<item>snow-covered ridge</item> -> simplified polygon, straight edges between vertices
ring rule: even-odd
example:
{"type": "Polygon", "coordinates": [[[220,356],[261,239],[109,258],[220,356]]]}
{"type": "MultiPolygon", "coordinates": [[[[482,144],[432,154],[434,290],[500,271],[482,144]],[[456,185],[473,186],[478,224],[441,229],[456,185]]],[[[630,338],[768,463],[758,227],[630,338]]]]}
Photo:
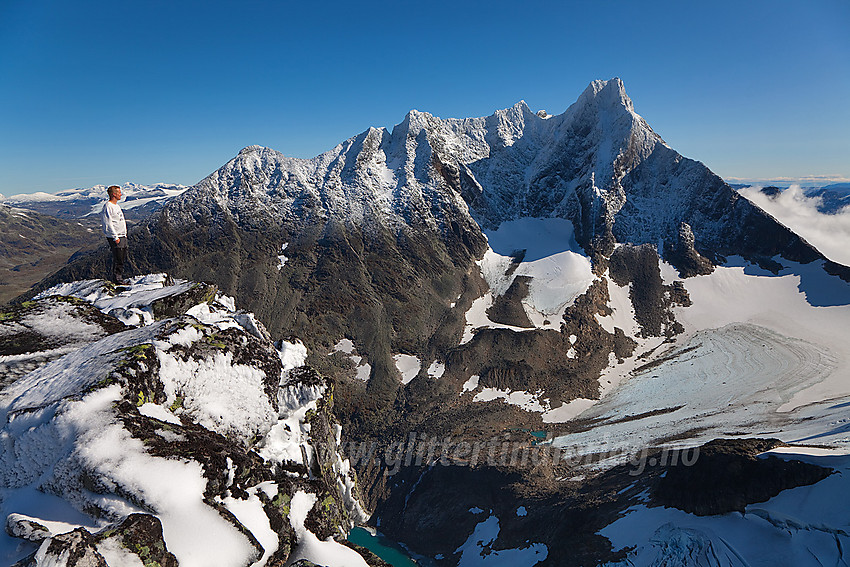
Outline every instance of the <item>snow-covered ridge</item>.
{"type": "Polygon", "coordinates": [[[450,219],[470,219],[470,204],[477,221],[496,229],[500,221],[529,216],[558,216],[572,219],[576,208],[576,193],[597,192],[596,198],[618,190],[621,177],[663,142],[636,112],[619,79],[593,82],[563,114],[542,118],[522,102],[484,118],[442,119],[413,109],[393,130],[372,128],[311,159],[289,158],[267,147],[249,146],[186,194],[169,210],[170,218],[189,221],[194,202],[207,197],[239,220],[266,216],[295,222],[308,216],[366,227],[384,225],[397,230],[412,225],[442,230],[450,219]],[[564,166],[570,174],[554,181],[553,168],[564,166]]]}
{"type": "MultiPolygon", "coordinates": [[[[25,203],[87,200],[92,198],[101,200],[105,199],[107,185],[96,185],[88,188],[79,188],[64,190],[55,193],[37,192],[13,195],[8,197],[0,196],[5,204],[25,203]]],[[[186,190],[188,186],[176,184],[158,183],[151,185],[145,185],[128,182],[121,185],[123,196],[129,203],[144,198],[174,196],[186,190]]]]}
{"type": "MultiPolygon", "coordinates": [[[[65,332],[70,352],[46,362],[0,390],[0,515],[8,529],[0,537],[0,562],[8,565],[32,553],[37,564],[67,565],[71,556],[86,555],[116,567],[172,557],[182,566],[259,566],[297,556],[331,565],[366,565],[360,556],[326,537],[365,519],[347,461],[332,447],[317,451],[315,443],[339,443],[339,432],[324,408],[324,380],[301,367],[307,354],[302,345],[283,343],[278,352],[256,318],[235,309],[234,301],[210,288],[158,274],[134,278],[127,288],[115,288],[101,279],[65,284],[44,292],[20,309],[30,332],[43,327],[55,339],[65,332]],[[140,521],[162,526],[161,540],[139,542],[129,526],[140,521]],[[322,540],[304,527],[304,519],[315,503],[322,540]],[[141,556],[139,549],[156,547],[164,554],[160,558],[141,556]],[[279,533],[270,527],[283,515],[284,525],[279,533]],[[305,497],[310,505],[289,506],[289,502],[305,497]],[[297,539],[290,542],[286,525],[296,530],[297,539]],[[54,322],[36,325],[39,313],[54,322]],[[319,455],[331,455],[330,462],[319,462],[319,455]],[[95,318],[93,308],[104,314],[105,319],[95,318]],[[100,329],[106,318],[116,323],[100,329]]],[[[18,332],[10,313],[3,313],[1,334],[18,332]]]]}

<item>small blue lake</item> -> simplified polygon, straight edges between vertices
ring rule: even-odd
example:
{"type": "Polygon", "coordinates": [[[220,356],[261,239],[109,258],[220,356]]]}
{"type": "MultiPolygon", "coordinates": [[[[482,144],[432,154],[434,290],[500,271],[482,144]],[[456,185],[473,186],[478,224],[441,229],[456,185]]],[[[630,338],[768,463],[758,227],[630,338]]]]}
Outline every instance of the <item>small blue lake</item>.
{"type": "Polygon", "coordinates": [[[419,567],[419,564],[411,558],[401,546],[379,533],[373,534],[369,531],[360,527],[354,527],[348,535],[348,541],[366,548],[385,561],[396,567],[419,567]]]}

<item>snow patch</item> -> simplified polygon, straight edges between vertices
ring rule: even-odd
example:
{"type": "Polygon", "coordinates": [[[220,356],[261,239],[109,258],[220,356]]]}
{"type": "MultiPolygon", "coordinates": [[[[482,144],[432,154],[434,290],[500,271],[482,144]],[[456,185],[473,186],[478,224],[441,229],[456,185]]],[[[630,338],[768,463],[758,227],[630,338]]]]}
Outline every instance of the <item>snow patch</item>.
{"type": "Polygon", "coordinates": [[[258,453],[266,460],[278,463],[291,462],[304,464],[304,455],[310,458],[311,449],[309,442],[310,425],[305,420],[307,412],[316,409],[318,400],[324,393],[324,386],[306,386],[302,384],[282,385],[278,392],[278,401],[279,411],[276,422],[261,441],[257,444],[258,453]]]}
{"type": "Polygon", "coordinates": [[[463,384],[461,393],[473,391],[477,389],[479,384],[479,375],[473,375],[463,384]]]}
{"type": "Polygon", "coordinates": [[[279,272],[285,265],[289,258],[282,253],[288,248],[288,243],[284,243],[281,248],[280,253],[277,257],[278,259],[278,264],[277,268],[279,272]]]}
{"type": "Polygon", "coordinates": [[[443,376],[445,369],[445,364],[434,360],[427,370],[427,374],[431,377],[437,379],[443,376]]]}
{"type": "Polygon", "coordinates": [[[233,514],[240,523],[252,533],[264,550],[264,555],[252,565],[258,567],[265,565],[268,559],[279,547],[279,536],[271,527],[267,516],[263,508],[263,504],[257,494],[258,487],[252,487],[247,490],[249,497],[245,499],[237,499],[229,496],[221,500],[226,509],[233,514]]]}
{"type": "Polygon", "coordinates": [[[371,365],[367,363],[361,363],[356,367],[356,371],[355,378],[364,382],[368,382],[371,375],[371,365]]]}
{"type": "Polygon", "coordinates": [[[416,356],[404,354],[393,355],[396,367],[402,376],[402,383],[407,384],[417,376],[421,368],[421,361],[416,356]]]}
{"type": "Polygon", "coordinates": [[[612,314],[605,316],[597,314],[595,316],[600,325],[610,334],[614,333],[615,328],[619,328],[623,330],[627,336],[634,337],[638,335],[640,331],[640,326],[636,320],[634,308],[631,301],[630,294],[631,284],[624,286],[617,285],[606,271],[604,276],[607,282],[609,301],[608,306],[612,309],[612,314]]]}
{"type": "Polygon", "coordinates": [[[286,371],[303,366],[305,364],[307,356],[307,347],[297,339],[296,342],[281,341],[278,350],[279,356],[283,365],[283,370],[286,371]]]}
{"type": "Polygon", "coordinates": [[[97,544],[96,548],[106,561],[107,565],[111,566],[132,567],[145,567],[139,556],[132,552],[121,544],[115,537],[103,540],[97,544]]]}
{"type": "Polygon", "coordinates": [[[544,412],[542,416],[543,423],[563,423],[573,419],[597,403],[597,400],[582,398],[576,398],[557,407],[544,412]]]}
{"type": "Polygon", "coordinates": [[[306,517],[317,501],[317,495],[298,490],[293,496],[290,505],[289,521],[296,535],[298,543],[296,548],[290,557],[288,562],[296,562],[302,559],[327,567],[368,567],[367,563],[356,551],[336,542],[332,538],[322,541],[305,527],[306,517]]]}
{"type": "Polygon", "coordinates": [[[503,390],[495,388],[483,388],[480,392],[475,395],[473,399],[474,402],[485,402],[502,399],[508,404],[515,405],[528,412],[546,412],[549,408],[549,399],[540,400],[539,398],[545,393],[542,390],[535,393],[520,391],[503,390]]]}
{"type": "Polygon", "coordinates": [[[505,294],[518,276],[529,277],[528,294],[521,302],[530,322],[537,328],[559,330],[563,314],[579,295],[584,294],[596,278],[592,273],[590,261],[575,241],[572,222],[559,218],[525,218],[502,223],[496,231],[485,231],[490,246],[478,264],[482,275],[490,289],[485,295],[475,300],[466,314],[466,324],[460,345],[469,342],[478,328],[501,328],[523,332],[531,329],[497,323],[489,319],[486,312],[493,305],[495,298],[505,294]]]}
{"type": "Polygon", "coordinates": [[[160,405],[148,402],[140,406],[138,409],[141,414],[145,416],[154,418],[164,422],[177,425],[181,425],[179,418],[166,408],[160,405]]]}
{"type": "Polygon", "coordinates": [[[354,344],[350,339],[342,338],[334,347],[332,352],[342,352],[349,355],[353,353],[355,349],[354,344]]]}
{"type": "Polygon", "coordinates": [[[510,565],[512,567],[531,567],[546,559],[548,555],[548,549],[546,545],[538,543],[528,544],[524,547],[515,549],[493,549],[500,530],[499,521],[496,516],[491,516],[477,524],[470,536],[454,553],[462,553],[457,567],[493,567],[510,565]]]}
{"type": "Polygon", "coordinates": [[[342,338],[335,346],[331,353],[340,352],[347,354],[350,360],[354,363],[355,369],[355,379],[366,382],[369,380],[371,373],[371,365],[366,362],[362,357],[356,354],[356,349],[354,344],[350,339],[342,338]]]}
{"type": "Polygon", "coordinates": [[[251,437],[265,435],[276,421],[276,414],[265,392],[265,372],[252,366],[233,363],[233,352],[216,352],[212,357],[200,360],[191,359],[183,360],[157,349],[157,355],[160,365],[159,374],[167,396],[166,405],[172,405],[179,395],[183,398],[180,413],[185,413],[204,427],[220,434],[250,441],[251,437]]]}

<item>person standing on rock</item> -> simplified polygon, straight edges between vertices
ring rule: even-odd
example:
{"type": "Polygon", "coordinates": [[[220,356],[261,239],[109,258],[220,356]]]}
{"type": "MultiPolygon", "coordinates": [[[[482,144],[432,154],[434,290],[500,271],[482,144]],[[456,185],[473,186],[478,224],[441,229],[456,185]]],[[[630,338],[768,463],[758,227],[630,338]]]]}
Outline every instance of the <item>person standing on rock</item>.
{"type": "Polygon", "coordinates": [[[127,231],[124,215],[118,203],[122,196],[122,191],[119,186],[113,185],[107,188],[108,199],[101,212],[101,218],[103,231],[108,240],[113,259],[112,274],[112,282],[121,285],[125,285],[130,282],[123,278],[124,265],[128,255],[127,231]]]}

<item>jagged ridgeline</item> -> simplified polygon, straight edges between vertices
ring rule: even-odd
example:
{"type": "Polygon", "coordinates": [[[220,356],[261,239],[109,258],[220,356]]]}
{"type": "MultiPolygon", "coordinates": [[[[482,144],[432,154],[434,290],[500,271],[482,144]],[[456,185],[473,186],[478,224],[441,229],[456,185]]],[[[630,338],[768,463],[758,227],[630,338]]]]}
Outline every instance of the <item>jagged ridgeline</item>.
{"type": "MultiPolygon", "coordinates": [[[[392,357],[400,353],[419,357],[421,374],[433,363],[447,364],[446,375],[454,390],[475,372],[452,364],[470,357],[457,351],[465,323],[464,314],[486,288],[476,264],[488,247],[484,231],[494,230],[507,221],[529,217],[570,220],[578,250],[592,260],[594,274],[603,275],[617,243],[661,245],[663,256],[685,276],[704,273],[731,254],[758,261],[778,255],[804,263],[822,257],[800,238],[746,201],[701,163],[681,156],[664,142],[635,111],[620,79],[593,82],[561,116],[538,116],[523,102],[485,118],[443,119],[413,110],[391,131],[373,128],[310,160],[289,158],[271,149],[251,146],[187,192],[171,200],[132,233],[133,261],[140,272],[163,271],[194,280],[211,281],[259,316],[274,337],[299,336],[310,346],[310,362],[333,375],[354,374],[354,368],[332,368],[325,356],[342,337],[352,341],[368,369],[368,401],[385,408],[398,398],[402,379],[392,357]]],[[[494,386],[512,381],[519,374],[539,374],[536,385],[562,400],[594,395],[595,380],[610,351],[621,357],[629,347],[615,335],[605,339],[598,325],[588,324],[568,332],[600,346],[590,353],[596,361],[580,372],[564,355],[530,360],[516,354],[521,349],[568,351],[564,338],[534,329],[520,343],[502,331],[479,337],[466,349],[485,353],[492,360],[479,369],[494,386]]],[[[508,324],[529,327],[521,306],[523,279],[519,278],[490,315],[508,324]]],[[[103,267],[88,257],[74,262],[46,283],[101,275],[103,267]]],[[[657,285],[643,305],[645,317],[657,320],[644,333],[668,332],[659,326],[662,290],[657,285]]],[[[587,319],[606,298],[598,289],[585,299],[584,317],[574,312],[566,323],[587,319]]],[[[429,391],[440,385],[419,385],[429,391]]]]}

